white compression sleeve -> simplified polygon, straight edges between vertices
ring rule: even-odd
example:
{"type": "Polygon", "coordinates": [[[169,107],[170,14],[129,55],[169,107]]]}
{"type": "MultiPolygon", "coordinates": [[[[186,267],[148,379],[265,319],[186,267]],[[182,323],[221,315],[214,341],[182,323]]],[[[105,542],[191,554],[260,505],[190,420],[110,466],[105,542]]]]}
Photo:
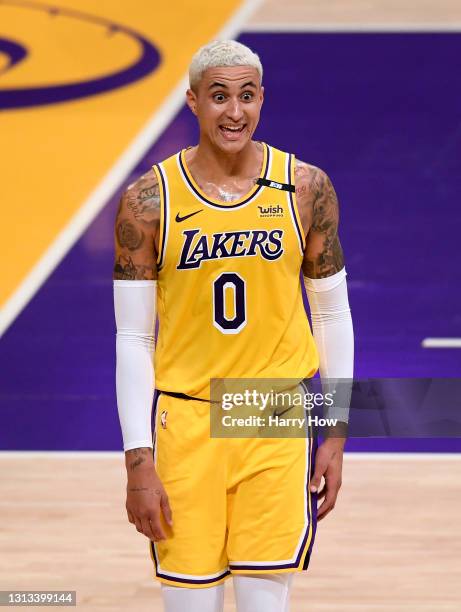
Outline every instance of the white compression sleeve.
{"type": "Polygon", "coordinates": [[[289,612],[289,602],[293,573],[285,574],[242,575],[234,575],[233,578],[237,612],[289,612]]]}
{"type": "Polygon", "coordinates": [[[154,347],[154,330],[156,310],[156,280],[114,280],[114,306],[117,331],[116,344],[116,386],[118,410],[125,451],[143,447],[152,447],[151,414],[155,383],[153,359],[154,347]]]}
{"type": "Polygon", "coordinates": [[[224,603],[224,584],[211,587],[199,588],[176,587],[162,584],[161,589],[165,612],[222,612],[224,603]]]}
{"type": "Polygon", "coordinates": [[[319,366],[322,383],[323,393],[330,393],[334,398],[334,406],[324,407],[324,416],[337,419],[346,424],[349,420],[349,410],[352,387],[354,352],[354,340],[352,320],[348,299],[345,267],[330,277],[319,279],[312,279],[304,277],[304,281],[310,307],[314,337],[319,355],[319,366]]]}
{"type": "Polygon", "coordinates": [[[349,379],[353,378],[354,341],[352,321],[348,298],[345,267],[330,277],[319,279],[311,279],[304,276],[304,282],[308,298],[311,313],[314,338],[318,349],[320,365],[319,366],[321,378],[342,378],[349,379]]]}

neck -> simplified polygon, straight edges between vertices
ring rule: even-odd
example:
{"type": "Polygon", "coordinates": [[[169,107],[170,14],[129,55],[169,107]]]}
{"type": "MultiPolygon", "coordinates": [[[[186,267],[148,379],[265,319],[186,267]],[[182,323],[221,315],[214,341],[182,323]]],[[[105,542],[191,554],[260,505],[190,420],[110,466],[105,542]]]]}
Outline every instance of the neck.
{"type": "Polygon", "coordinates": [[[201,138],[197,147],[193,152],[189,163],[204,177],[208,177],[218,181],[227,178],[240,178],[257,175],[261,164],[260,151],[258,145],[253,141],[249,141],[242,150],[236,153],[228,153],[214,146],[207,140],[201,138]]]}

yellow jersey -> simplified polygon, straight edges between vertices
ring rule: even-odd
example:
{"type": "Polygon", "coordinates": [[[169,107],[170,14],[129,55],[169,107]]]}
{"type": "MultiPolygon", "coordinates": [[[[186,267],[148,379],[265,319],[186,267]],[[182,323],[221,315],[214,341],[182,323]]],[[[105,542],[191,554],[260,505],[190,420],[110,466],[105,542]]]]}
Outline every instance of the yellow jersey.
{"type": "Polygon", "coordinates": [[[156,388],[208,400],[210,396],[210,378],[282,378],[301,379],[314,375],[318,368],[318,355],[302,300],[301,269],[305,240],[296,204],[294,188],[294,156],[263,143],[263,162],[261,176],[250,192],[238,200],[227,203],[213,199],[203,192],[194,180],[185,161],[185,149],[153,167],[160,187],[161,210],[157,294],[157,307],[159,330],[155,354],[156,388]]]}

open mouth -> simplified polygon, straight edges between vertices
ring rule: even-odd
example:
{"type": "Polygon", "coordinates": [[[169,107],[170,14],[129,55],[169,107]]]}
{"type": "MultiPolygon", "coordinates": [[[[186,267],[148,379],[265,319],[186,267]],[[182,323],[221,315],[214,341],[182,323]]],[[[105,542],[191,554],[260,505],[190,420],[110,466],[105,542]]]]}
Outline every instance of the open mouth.
{"type": "Polygon", "coordinates": [[[223,133],[231,135],[232,134],[238,134],[242,132],[246,126],[245,124],[240,126],[220,125],[219,128],[223,133]]]}

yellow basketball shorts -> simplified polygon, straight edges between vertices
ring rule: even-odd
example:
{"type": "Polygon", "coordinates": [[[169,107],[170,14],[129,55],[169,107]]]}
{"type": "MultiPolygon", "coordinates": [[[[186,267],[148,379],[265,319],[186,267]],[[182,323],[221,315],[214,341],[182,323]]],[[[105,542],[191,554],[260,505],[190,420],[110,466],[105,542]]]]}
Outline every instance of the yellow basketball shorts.
{"type": "Polygon", "coordinates": [[[232,574],[283,573],[307,569],[315,536],[317,498],[308,489],[316,448],[313,438],[210,438],[210,403],[201,401],[181,399],[160,393],[156,400],[153,417],[154,458],[157,471],[168,495],[174,521],[171,528],[163,521],[167,540],[149,543],[156,578],[166,584],[189,587],[208,587],[221,583],[232,574]]]}

